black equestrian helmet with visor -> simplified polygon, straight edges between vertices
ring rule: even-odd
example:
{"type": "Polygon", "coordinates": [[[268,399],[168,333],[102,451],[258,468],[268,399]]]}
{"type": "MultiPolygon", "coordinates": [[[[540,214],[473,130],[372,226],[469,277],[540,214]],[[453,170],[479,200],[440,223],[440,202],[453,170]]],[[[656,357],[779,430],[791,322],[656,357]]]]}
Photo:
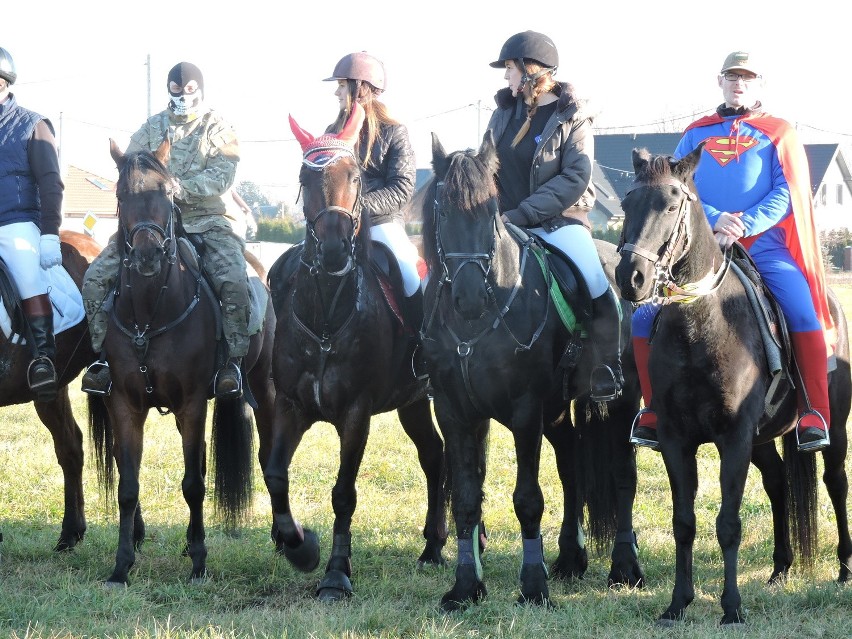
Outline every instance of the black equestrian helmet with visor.
{"type": "Polygon", "coordinates": [[[498,60],[490,63],[492,68],[503,68],[507,60],[514,60],[523,74],[522,79],[522,84],[528,81],[533,81],[548,73],[554,74],[559,64],[558,52],[554,43],[547,35],[529,30],[514,35],[507,39],[501,49],[498,60]],[[532,75],[527,75],[526,62],[533,62],[543,65],[543,69],[532,75]]]}

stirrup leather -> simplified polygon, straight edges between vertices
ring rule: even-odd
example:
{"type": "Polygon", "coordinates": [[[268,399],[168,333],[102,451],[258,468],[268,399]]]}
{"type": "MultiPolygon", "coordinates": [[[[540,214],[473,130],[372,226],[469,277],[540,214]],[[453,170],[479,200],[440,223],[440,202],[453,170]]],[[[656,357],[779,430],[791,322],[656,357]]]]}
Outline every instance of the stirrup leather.
{"type": "Polygon", "coordinates": [[[633,444],[639,446],[647,447],[657,451],[659,447],[659,441],[645,438],[636,435],[636,431],[639,426],[642,415],[655,413],[651,408],[643,408],[635,416],[631,426],[630,437],[629,441],[633,444]]]}

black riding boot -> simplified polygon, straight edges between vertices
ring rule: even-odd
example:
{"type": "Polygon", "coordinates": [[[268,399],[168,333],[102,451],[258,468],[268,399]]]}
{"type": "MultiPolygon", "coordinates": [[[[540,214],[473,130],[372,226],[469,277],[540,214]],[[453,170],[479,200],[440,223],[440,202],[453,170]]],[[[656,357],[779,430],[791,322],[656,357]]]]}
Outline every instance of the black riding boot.
{"type": "Polygon", "coordinates": [[[409,297],[404,298],[402,307],[403,315],[403,319],[407,329],[413,333],[417,341],[417,344],[412,357],[412,372],[417,379],[423,380],[429,378],[428,370],[424,359],[422,345],[420,342],[420,331],[422,327],[424,315],[422,289],[418,288],[416,292],[409,297]]]}
{"type": "Polygon", "coordinates": [[[602,402],[613,400],[621,394],[624,381],[621,364],[621,355],[619,301],[610,286],[605,293],[592,301],[592,322],[589,330],[599,359],[590,376],[591,400],[602,402]]]}
{"type": "Polygon", "coordinates": [[[33,338],[33,359],[27,370],[27,379],[29,387],[36,395],[38,401],[52,401],[56,397],[58,382],[54,363],[56,356],[56,348],[53,324],[53,311],[48,295],[44,294],[23,300],[22,305],[24,313],[30,326],[33,338]]]}
{"type": "Polygon", "coordinates": [[[214,393],[217,398],[238,398],[242,393],[242,379],[241,364],[242,358],[236,357],[230,357],[223,367],[217,373],[214,380],[214,393]]]}

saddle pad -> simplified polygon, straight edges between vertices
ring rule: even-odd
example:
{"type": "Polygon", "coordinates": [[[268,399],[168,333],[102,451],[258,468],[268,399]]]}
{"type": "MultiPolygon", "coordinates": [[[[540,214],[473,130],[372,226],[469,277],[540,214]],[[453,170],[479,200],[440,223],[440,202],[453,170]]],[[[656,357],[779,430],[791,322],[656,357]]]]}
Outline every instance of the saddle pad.
{"type": "MultiPolygon", "coordinates": [[[[78,324],[85,319],[85,314],[82,297],[80,291],[66,270],[61,265],[45,270],[45,276],[48,282],[48,292],[53,309],[54,321],[54,333],[58,334],[78,324]]],[[[4,305],[0,303],[0,327],[5,335],[17,343],[25,343],[24,339],[17,335],[11,336],[11,321],[4,305]]]]}

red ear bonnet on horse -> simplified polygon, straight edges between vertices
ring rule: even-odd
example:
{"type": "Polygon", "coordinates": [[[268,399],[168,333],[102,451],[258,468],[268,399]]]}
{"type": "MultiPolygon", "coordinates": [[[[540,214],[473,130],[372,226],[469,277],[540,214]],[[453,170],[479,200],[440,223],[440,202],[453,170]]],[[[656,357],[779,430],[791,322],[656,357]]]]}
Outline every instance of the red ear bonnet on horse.
{"type": "Polygon", "coordinates": [[[302,148],[304,161],[309,164],[323,166],[340,157],[341,153],[346,153],[354,155],[354,146],[359,134],[365,118],[364,107],[354,102],[352,112],[343,129],[339,134],[328,133],[315,137],[300,127],[292,116],[289,116],[290,128],[302,148]]]}

